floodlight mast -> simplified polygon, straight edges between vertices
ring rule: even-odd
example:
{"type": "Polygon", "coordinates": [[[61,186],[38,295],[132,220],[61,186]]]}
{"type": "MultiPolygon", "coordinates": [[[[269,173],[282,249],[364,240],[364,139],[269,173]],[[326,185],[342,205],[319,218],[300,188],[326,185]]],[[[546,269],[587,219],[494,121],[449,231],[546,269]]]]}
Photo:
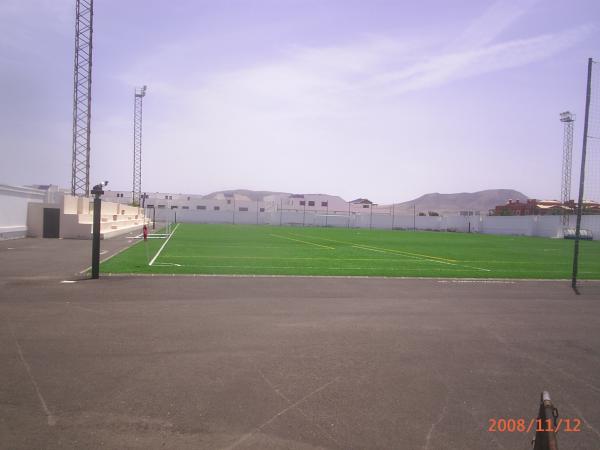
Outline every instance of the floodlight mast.
{"type": "MultiPolygon", "coordinates": [[[[566,111],[560,114],[560,120],[564,125],[563,149],[562,168],[561,195],[561,201],[563,208],[571,199],[571,184],[572,162],[573,134],[575,115],[568,111],[566,111]]],[[[562,226],[568,226],[569,222],[569,212],[567,209],[563,209],[562,218],[562,226]]]]}
{"type": "Polygon", "coordinates": [[[77,0],[76,3],[74,73],[73,120],[71,194],[75,196],[89,196],[90,142],[91,100],[92,64],[93,0],[77,0]]]}
{"type": "Polygon", "coordinates": [[[134,94],[134,140],[133,163],[133,177],[132,200],[134,205],[140,205],[141,193],[141,175],[142,169],[141,165],[142,151],[142,120],[143,98],[146,94],[147,86],[145,85],[141,88],[136,88],[134,94]]]}

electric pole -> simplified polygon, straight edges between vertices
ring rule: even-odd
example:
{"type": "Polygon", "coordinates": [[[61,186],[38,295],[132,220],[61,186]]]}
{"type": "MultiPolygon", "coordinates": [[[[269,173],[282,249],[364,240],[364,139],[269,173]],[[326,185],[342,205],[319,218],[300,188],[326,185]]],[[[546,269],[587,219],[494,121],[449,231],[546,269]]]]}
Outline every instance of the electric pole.
{"type": "Polygon", "coordinates": [[[71,196],[89,196],[90,140],[91,100],[92,64],[93,0],[76,0],[76,19],[74,63],[73,127],[72,146],[72,163],[71,196]]]}
{"type": "Polygon", "coordinates": [[[134,95],[134,141],[133,164],[133,180],[132,199],[133,205],[140,206],[141,190],[141,175],[142,169],[141,165],[142,153],[142,116],[143,98],[146,93],[147,86],[144,85],[142,88],[136,88],[134,95]]]}
{"type": "Polygon", "coordinates": [[[569,211],[564,208],[567,202],[571,200],[571,183],[572,161],[573,134],[575,115],[568,111],[567,111],[560,114],[560,120],[564,125],[563,149],[562,166],[561,199],[563,209],[562,212],[562,226],[568,226],[569,222],[569,211]]]}

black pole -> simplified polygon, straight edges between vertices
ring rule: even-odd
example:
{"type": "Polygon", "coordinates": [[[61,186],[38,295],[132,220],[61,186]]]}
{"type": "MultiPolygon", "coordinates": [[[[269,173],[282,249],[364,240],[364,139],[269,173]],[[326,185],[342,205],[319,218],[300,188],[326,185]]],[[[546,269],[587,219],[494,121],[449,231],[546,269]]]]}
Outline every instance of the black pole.
{"type": "Polygon", "coordinates": [[[413,204],[413,231],[416,231],[416,206],[417,205],[413,204]]]}
{"type": "Polygon", "coordinates": [[[306,205],[306,200],[304,200],[303,218],[303,228],[305,225],[305,221],[306,205]]]}
{"type": "Polygon", "coordinates": [[[153,209],[153,231],[155,228],[155,212],[156,208],[155,207],[151,208],[153,209]]]}
{"type": "Polygon", "coordinates": [[[92,268],[91,279],[99,279],[100,250],[100,233],[101,211],[101,200],[100,196],[104,193],[102,189],[104,185],[99,184],[94,186],[91,192],[94,196],[93,207],[92,250],[92,268]]]}
{"type": "Polygon", "coordinates": [[[100,248],[100,227],[101,205],[101,200],[99,196],[94,197],[93,220],[93,226],[92,249],[92,279],[99,279],[99,270],[100,248]]]}
{"type": "Polygon", "coordinates": [[[590,107],[591,88],[592,66],[593,62],[592,58],[588,58],[588,65],[587,86],[586,97],[586,103],[584,127],[583,145],[582,150],[581,166],[579,192],[577,210],[576,231],[575,235],[573,263],[572,280],[572,288],[576,290],[578,270],[579,246],[581,226],[581,220],[583,203],[584,191],[585,169],[588,132],[589,111],[590,107]]]}
{"type": "Polygon", "coordinates": [[[349,200],[348,205],[348,230],[350,227],[350,222],[351,208],[351,204],[349,200]]]}

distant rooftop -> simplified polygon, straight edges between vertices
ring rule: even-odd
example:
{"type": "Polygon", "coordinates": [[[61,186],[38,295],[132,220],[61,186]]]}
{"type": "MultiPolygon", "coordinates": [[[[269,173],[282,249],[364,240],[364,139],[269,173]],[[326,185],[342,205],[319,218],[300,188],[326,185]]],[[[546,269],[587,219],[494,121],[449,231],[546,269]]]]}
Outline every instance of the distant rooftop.
{"type": "Polygon", "coordinates": [[[352,204],[368,204],[370,205],[374,203],[365,198],[359,198],[349,202],[352,204]]]}

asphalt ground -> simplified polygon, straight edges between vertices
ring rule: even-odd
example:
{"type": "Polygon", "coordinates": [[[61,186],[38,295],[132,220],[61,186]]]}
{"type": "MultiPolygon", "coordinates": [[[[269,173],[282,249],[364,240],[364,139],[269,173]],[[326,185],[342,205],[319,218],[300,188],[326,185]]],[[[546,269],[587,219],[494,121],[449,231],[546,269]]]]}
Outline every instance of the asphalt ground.
{"type": "MultiPolygon", "coordinates": [[[[95,448],[358,449],[368,448],[429,449],[530,449],[532,432],[490,432],[490,419],[535,419],[541,390],[549,390],[563,420],[570,419],[572,429],[580,421],[579,431],[566,432],[564,426],[558,436],[560,449],[600,449],[600,283],[586,282],[577,296],[566,281],[496,281],[281,277],[110,277],[86,281],[79,272],[89,266],[91,241],[26,239],[0,243],[0,448],[95,448]]],[[[102,241],[105,257],[130,244],[128,238],[102,241]]]]}

